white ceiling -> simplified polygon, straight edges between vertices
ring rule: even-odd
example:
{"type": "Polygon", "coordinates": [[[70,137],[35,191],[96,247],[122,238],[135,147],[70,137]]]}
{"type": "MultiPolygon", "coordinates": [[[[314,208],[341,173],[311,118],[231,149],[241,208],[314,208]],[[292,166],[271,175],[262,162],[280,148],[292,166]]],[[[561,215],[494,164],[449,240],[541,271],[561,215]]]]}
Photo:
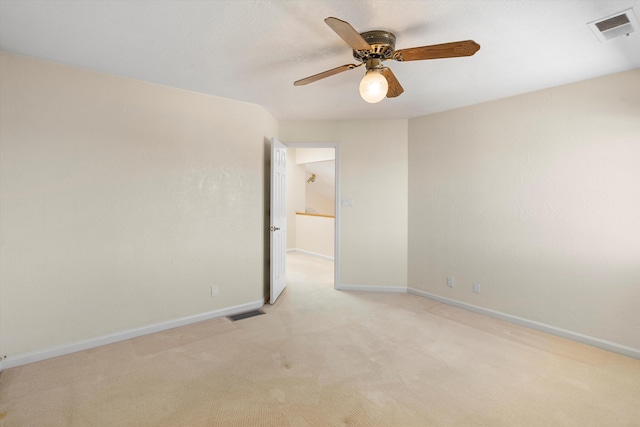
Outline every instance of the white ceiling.
{"type": "Polygon", "coordinates": [[[260,0],[122,0],[118,1],[64,0],[0,0],[0,49],[11,52],[160,84],[263,105],[278,119],[410,118],[640,67],[640,32],[601,44],[588,27],[589,22],[634,6],[636,15],[640,17],[640,0],[423,0],[419,1],[353,0],[316,1],[260,0]],[[372,105],[360,100],[357,89],[364,70],[359,68],[301,87],[293,87],[294,81],[353,61],[351,49],[322,21],[330,15],[350,22],[360,32],[375,29],[391,30],[397,37],[396,49],[470,39],[482,45],[480,51],[471,57],[409,62],[386,61],[406,90],[400,97],[372,105]]]}

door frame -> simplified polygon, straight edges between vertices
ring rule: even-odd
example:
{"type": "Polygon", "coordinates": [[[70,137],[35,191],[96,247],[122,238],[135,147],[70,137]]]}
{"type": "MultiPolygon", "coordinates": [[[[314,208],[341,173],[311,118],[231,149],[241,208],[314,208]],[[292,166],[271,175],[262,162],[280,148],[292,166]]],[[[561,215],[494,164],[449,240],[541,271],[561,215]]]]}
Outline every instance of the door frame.
{"type": "Polygon", "coordinates": [[[335,199],[334,204],[334,213],[335,217],[334,222],[334,289],[340,289],[340,237],[341,223],[340,219],[341,215],[340,177],[340,147],[338,142],[289,142],[279,141],[288,148],[334,148],[335,156],[335,182],[334,195],[335,199]]]}

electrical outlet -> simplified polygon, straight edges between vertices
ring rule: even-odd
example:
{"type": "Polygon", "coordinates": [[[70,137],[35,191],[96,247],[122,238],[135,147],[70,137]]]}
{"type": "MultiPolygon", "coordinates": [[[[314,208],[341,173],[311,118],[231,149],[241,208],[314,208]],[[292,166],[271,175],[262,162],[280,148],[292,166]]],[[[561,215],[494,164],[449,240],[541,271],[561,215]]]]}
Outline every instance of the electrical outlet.
{"type": "Polygon", "coordinates": [[[447,277],[447,286],[451,288],[454,288],[454,277],[447,277]]]}
{"type": "Polygon", "coordinates": [[[214,285],[212,286],[211,287],[211,297],[215,297],[218,296],[219,290],[218,285],[214,285]]]}
{"type": "Polygon", "coordinates": [[[478,282],[473,282],[473,292],[476,293],[480,293],[480,283],[478,282]]]}

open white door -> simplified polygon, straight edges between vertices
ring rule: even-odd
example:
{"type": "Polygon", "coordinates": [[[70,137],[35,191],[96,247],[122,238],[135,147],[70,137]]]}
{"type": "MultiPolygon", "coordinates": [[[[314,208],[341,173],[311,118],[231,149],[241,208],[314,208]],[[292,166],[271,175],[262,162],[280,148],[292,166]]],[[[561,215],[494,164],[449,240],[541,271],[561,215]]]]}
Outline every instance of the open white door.
{"type": "Polygon", "coordinates": [[[270,205],[270,304],[274,304],[276,300],[285,288],[286,284],[286,206],[285,202],[286,188],[286,158],[287,150],[286,146],[273,137],[271,142],[270,205]]]}

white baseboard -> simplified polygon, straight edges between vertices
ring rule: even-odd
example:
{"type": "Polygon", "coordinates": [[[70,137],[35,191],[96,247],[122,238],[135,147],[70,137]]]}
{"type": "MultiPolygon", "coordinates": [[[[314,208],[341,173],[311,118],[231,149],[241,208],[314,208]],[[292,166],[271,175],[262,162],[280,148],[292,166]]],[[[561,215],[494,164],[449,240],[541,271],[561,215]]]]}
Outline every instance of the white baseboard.
{"type": "Polygon", "coordinates": [[[624,346],[614,343],[571,331],[519,317],[493,310],[466,303],[433,294],[428,292],[413,288],[407,288],[409,293],[468,310],[502,320],[507,322],[516,324],[575,341],[634,358],[640,359],[640,350],[624,346]]]}
{"type": "Polygon", "coordinates": [[[357,291],[380,292],[403,293],[407,293],[407,288],[402,286],[379,286],[363,285],[343,284],[339,284],[334,287],[338,290],[347,291],[357,291]]]}
{"type": "Polygon", "coordinates": [[[287,249],[287,252],[295,252],[324,259],[332,261],[334,261],[334,257],[313,252],[304,250],[302,249],[294,248],[292,249],[287,249]]]}
{"type": "Polygon", "coordinates": [[[158,332],[211,319],[240,313],[260,308],[264,306],[264,301],[260,300],[212,311],[137,328],[114,333],[69,344],[9,357],[0,362],[0,369],[4,361],[4,369],[8,369],[14,367],[30,363],[36,362],[85,350],[158,332]]]}
{"type": "MultiPolygon", "coordinates": [[[[0,371],[14,367],[97,347],[145,335],[220,317],[226,316],[260,308],[264,306],[264,301],[261,300],[159,323],[106,335],[69,344],[9,357],[3,360],[0,354],[0,371]]],[[[541,323],[485,308],[432,294],[418,289],[399,286],[378,286],[341,284],[336,286],[337,290],[352,291],[408,293],[431,299],[446,304],[458,307],[516,324],[572,340],[634,358],[640,360],[640,350],[541,323]]]]}

